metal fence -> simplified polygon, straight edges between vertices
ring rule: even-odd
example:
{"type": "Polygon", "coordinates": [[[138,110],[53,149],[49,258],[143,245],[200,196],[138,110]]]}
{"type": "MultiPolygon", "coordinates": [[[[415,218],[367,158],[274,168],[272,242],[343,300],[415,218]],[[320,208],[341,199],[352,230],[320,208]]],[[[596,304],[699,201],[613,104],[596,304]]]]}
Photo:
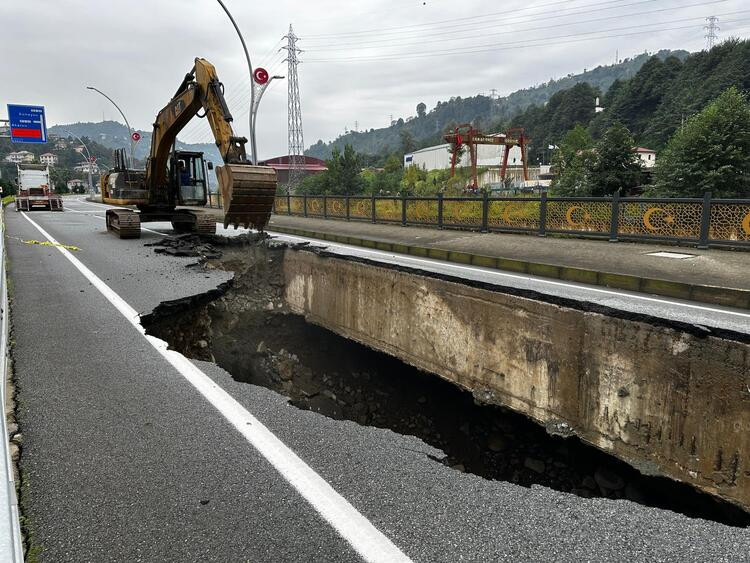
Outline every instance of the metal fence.
{"type": "Polygon", "coordinates": [[[352,196],[276,196],[274,207],[275,214],[342,220],[429,226],[483,231],[527,233],[540,235],[559,234],[622,240],[642,240],[692,243],[701,248],[712,246],[750,247],[750,199],[713,199],[708,192],[703,198],[635,198],[615,196],[611,198],[567,198],[542,196],[534,198],[491,197],[487,195],[475,198],[458,197],[352,196]]]}

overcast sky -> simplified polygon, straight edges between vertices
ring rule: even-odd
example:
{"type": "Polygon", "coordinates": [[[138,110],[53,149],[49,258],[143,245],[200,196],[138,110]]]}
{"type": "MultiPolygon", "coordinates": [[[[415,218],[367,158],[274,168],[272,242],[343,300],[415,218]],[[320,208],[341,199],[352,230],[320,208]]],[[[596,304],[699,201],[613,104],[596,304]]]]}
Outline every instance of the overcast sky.
{"type": "MultiPolygon", "coordinates": [[[[255,66],[264,66],[273,74],[286,75],[285,53],[278,51],[291,22],[303,52],[299,69],[305,144],[332,139],[357,123],[360,130],[388,126],[390,116],[405,118],[415,113],[415,105],[422,100],[432,109],[438,100],[489,92],[494,88],[501,94],[614,61],[618,50],[620,58],[663,48],[699,50],[705,46],[703,17],[716,14],[720,19],[719,37],[747,37],[750,30],[750,6],[746,0],[699,1],[695,0],[464,0],[460,4],[450,0],[276,0],[272,2],[225,0],[244,34],[255,66]]],[[[0,102],[46,105],[49,124],[119,119],[115,109],[102,97],[85,89],[86,84],[100,88],[120,104],[134,128],[150,130],[155,113],[168,102],[197,55],[213,61],[222,80],[238,134],[247,135],[249,79],[239,40],[216,0],[3,0],[0,5],[0,102]]],[[[265,96],[258,117],[258,144],[261,158],[287,153],[286,81],[278,81],[265,96]]],[[[189,125],[180,139],[191,142],[212,140],[204,119],[199,125],[189,125]]]]}

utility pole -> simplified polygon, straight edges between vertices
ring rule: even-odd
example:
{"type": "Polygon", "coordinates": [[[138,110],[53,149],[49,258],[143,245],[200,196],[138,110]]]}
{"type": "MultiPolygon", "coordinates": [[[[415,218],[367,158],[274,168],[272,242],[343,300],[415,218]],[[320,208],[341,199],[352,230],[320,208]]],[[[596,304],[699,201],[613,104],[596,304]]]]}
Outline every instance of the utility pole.
{"type": "Polygon", "coordinates": [[[298,70],[299,59],[298,54],[302,52],[296,45],[298,39],[290,23],[288,35],[284,37],[288,40],[287,47],[281,47],[287,51],[288,75],[288,148],[290,161],[289,180],[287,187],[288,193],[298,188],[304,176],[305,165],[301,102],[299,87],[298,70]]]}
{"type": "Polygon", "coordinates": [[[706,49],[709,50],[714,47],[718,38],[717,32],[721,29],[718,25],[718,17],[714,16],[711,16],[705,19],[708,23],[704,26],[704,30],[706,30],[706,35],[704,36],[706,40],[706,49]]]}

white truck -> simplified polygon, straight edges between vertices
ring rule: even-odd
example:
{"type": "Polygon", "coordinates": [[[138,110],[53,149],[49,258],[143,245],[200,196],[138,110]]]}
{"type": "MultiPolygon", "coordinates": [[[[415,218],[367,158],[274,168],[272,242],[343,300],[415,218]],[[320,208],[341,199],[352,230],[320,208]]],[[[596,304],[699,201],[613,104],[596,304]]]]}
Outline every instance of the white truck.
{"type": "Polygon", "coordinates": [[[16,197],[16,211],[30,211],[34,209],[45,209],[53,211],[63,211],[63,205],[61,196],[55,192],[51,180],[48,166],[28,164],[17,164],[17,179],[18,193],[16,197]]]}

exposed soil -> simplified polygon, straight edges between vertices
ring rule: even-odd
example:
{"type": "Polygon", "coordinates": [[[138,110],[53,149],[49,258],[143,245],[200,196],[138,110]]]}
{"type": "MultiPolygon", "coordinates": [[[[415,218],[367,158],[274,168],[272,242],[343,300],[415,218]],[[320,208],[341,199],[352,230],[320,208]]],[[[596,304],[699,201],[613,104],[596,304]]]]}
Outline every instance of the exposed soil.
{"type": "MultiPolygon", "coordinates": [[[[575,439],[550,436],[544,428],[522,415],[494,406],[476,404],[472,395],[432,374],[426,374],[392,357],[373,350],[314,325],[287,311],[282,298],[284,284],[281,270],[284,248],[258,236],[239,238],[231,242],[218,238],[200,241],[201,248],[194,254],[182,254],[200,257],[202,267],[234,271],[233,283],[201,298],[164,304],[142,322],[149,333],[168,341],[170,346],[189,357],[215,362],[237,380],[269,388],[287,396],[293,405],[337,419],[345,419],[417,437],[446,453],[437,461],[460,471],[528,486],[536,484],[586,497],[626,498],[632,501],[739,526],[750,526],[750,515],[735,506],[668,479],[644,476],[627,464],[575,439]]],[[[184,238],[179,241],[167,240],[161,248],[177,248],[182,253],[192,242],[184,238]]]]}

